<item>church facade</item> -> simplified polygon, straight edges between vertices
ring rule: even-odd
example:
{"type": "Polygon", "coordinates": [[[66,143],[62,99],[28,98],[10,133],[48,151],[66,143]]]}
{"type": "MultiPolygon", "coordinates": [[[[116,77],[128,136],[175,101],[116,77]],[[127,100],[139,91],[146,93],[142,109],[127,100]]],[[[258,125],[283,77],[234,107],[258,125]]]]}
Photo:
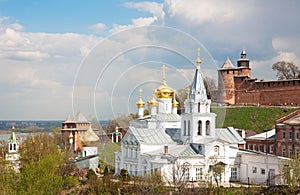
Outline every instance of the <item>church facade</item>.
{"type": "Polygon", "coordinates": [[[140,90],[140,97],[137,103],[138,113],[138,119],[131,121],[130,126],[123,138],[121,144],[121,150],[115,153],[115,170],[116,174],[120,173],[121,169],[126,169],[131,176],[150,174],[159,171],[165,181],[169,181],[182,179],[186,181],[214,181],[227,183],[231,181],[236,181],[256,183],[270,182],[272,177],[272,182],[277,184],[281,182],[279,164],[283,162],[284,158],[279,157],[272,155],[266,155],[251,151],[245,150],[245,142],[233,127],[221,128],[216,128],[215,124],[216,114],[210,112],[210,107],[211,101],[207,96],[200,67],[201,63],[199,49],[196,63],[196,67],[191,89],[185,102],[185,112],[180,115],[177,114],[178,103],[175,97],[175,90],[167,85],[164,69],[162,85],[157,88],[153,93],[153,98],[147,103],[151,114],[143,116],[145,104],[142,95],[142,90],[140,90]]]}
{"type": "Polygon", "coordinates": [[[213,93],[213,97],[214,101],[222,103],[233,104],[244,104],[267,105],[289,105],[300,106],[300,98],[298,94],[300,93],[300,79],[284,80],[275,80],[267,81],[255,79],[251,78],[251,74],[250,61],[246,56],[247,55],[245,49],[241,53],[241,58],[237,62],[237,67],[232,64],[228,57],[220,69],[218,69],[218,90],[213,93]]]}

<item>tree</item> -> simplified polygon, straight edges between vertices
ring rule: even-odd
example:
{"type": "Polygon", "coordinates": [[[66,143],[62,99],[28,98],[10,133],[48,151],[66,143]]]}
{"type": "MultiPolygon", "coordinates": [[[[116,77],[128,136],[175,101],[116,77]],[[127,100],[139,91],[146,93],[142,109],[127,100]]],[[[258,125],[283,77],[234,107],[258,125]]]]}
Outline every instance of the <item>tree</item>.
{"type": "Polygon", "coordinates": [[[17,185],[17,183],[19,175],[12,166],[10,166],[9,162],[0,157],[0,194],[16,194],[16,190],[15,188],[17,185]]]}
{"type": "Polygon", "coordinates": [[[23,166],[30,163],[37,163],[41,160],[47,155],[51,154],[55,154],[59,153],[58,148],[57,150],[57,145],[53,137],[52,137],[48,134],[44,133],[40,133],[33,136],[27,137],[27,139],[23,142],[22,146],[19,151],[20,153],[21,166],[23,166]]]}
{"type": "Polygon", "coordinates": [[[300,71],[296,65],[293,62],[279,61],[272,65],[272,69],[275,71],[277,71],[276,78],[277,76],[278,80],[295,79],[300,78],[300,71]]]}
{"type": "Polygon", "coordinates": [[[138,194],[150,195],[157,194],[163,194],[166,190],[165,186],[160,174],[158,173],[155,173],[151,174],[147,174],[142,177],[135,177],[135,181],[136,183],[135,188],[135,192],[138,194]]]}
{"type": "Polygon", "coordinates": [[[300,155],[295,155],[283,165],[281,169],[285,184],[289,187],[285,190],[288,190],[287,194],[293,193],[294,194],[299,193],[300,191],[300,155]]]}
{"type": "Polygon", "coordinates": [[[189,181],[190,177],[189,179],[190,164],[186,162],[179,162],[178,160],[173,164],[171,166],[168,175],[169,178],[164,179],[170,184],[168,185],[173,186],[177,189],[179,193],[183,193],[185,190],[186,186],[189,181]]]}

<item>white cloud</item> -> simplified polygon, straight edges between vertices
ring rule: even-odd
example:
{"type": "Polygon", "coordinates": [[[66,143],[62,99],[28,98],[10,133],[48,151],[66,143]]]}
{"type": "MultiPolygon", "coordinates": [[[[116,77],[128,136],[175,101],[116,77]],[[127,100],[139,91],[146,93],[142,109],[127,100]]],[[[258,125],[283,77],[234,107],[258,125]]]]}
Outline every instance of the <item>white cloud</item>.
{"type": "Polygon", "coordinates": [[[148,26],[154,23],[157,19],[157,17],[155,16],[151,17],[142,17],[130,20],[132,21],[132,24],[126,25],[124,25],[114,24],[112,30],[111,28],[110,33],[114,33],[119,32],[125,30],[131,29],[137,27],[141,27],[148,26]]]}
{"type": "Polygon", "coordinates": [[[104,32],[105,29],[106,31],[107,26],[103,23],[98,23],[91,25],[87,28],[90,30],[91,30],[96,33],[100,34],[104,32]]]}
{"type": "Polygon", "coordinates": [[[128,2],[124,3],[124,6],[128,8],[135,8],[139,10],[140,11],[149,12],[151,13],[159,19],[163,19],[165,17],[165,13],[163,9],[163,4],[162,4],[155,2],[146,1],[142,2],[128,2]]]}

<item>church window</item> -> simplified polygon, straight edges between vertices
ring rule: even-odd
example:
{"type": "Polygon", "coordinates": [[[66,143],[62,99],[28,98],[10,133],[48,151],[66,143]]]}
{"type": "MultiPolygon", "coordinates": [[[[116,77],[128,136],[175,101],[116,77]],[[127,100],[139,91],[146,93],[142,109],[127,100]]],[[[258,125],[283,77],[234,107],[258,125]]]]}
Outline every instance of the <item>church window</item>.
{"type": "Polygon", "coordinates": [[[232,167],[231,170],[231,181],[237,181],[237,167],[232,167]]]}
{"type": "Polygon", "coordinates": [[[198,103],[198,113],[200,113],[200,103],[198,103]]]}
{"type": "Polygon", "coordinates": [[[184,135],[186,135],[186,120],[184,120],[183,123],[183,131],[184,129],[183,134],[184,135]]]}
{"type": "Polygon", "coordinates": [[[197,181],[202,180],[203,173],[202,168],[196,168],[196,179],[197,181]]]}
{"type": "Polygon", "coordinates": [[[210,135],[210,121],[207,120],[206,123],[206,135],[210,135]]]}
{"type": "Polygon", "coordinates": [[[257,173],[257,167],[252,167],[252,173],[257,173]]]}
{"type": "Polygon", "coordinates": [[[282,139],[285,139],[285,132],[282,132],[282,139]]]}
{"type": "Polygon", "coordinates": [[[13,150],[16,150],[16,144],[13,144],[13,150]]]}
{"type": "Polygon", "coordinates": [[[219,156],[219,146],[214,146],[214,154],[215,156],[219,156]]]}
{"type": "Polygon", "coordinates": [[[188,167],[184,168],[184,170],[185,180],[189,181],[190,175],[190,169],[188,167]]]}
{"type": "Polygon", "coordinates": [[[188,137],[190,134],[190,128],[191,124],[190,126],[190,120],[188,120],[188,137]]]}
{"type": "Polygon", "coordinates": [[[197,135],[202,135],[202,122],[200,119],[198,122],[198,130],[197,135]]]}
{"type": "Polygon", "coordinates": [[[9,144],[10,150],[12,150],[12,144],[9,144]]]}

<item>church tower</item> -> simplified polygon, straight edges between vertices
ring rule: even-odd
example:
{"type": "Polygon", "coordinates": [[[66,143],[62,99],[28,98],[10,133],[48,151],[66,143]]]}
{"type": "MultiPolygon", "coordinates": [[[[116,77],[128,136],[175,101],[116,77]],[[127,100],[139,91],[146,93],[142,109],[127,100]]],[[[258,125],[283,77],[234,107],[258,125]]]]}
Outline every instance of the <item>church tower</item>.
{"type": "Polygon", "coordinates": [[[163,114],[173,113],[172,112],[172,99],[174,94],[174,90],[168,86],[166,82],[166,78],[165,71],[167,67],[164,65],[162,66],[163,74],[163,84],[156,89],[155,93],[157,98],[158,104],[158,113],[163,114]]]}
{"type": "Polygon", "coordinates": [[[8,152],[5,157],[6,160],[11,162],[14,169],[17,171],[19,170],[19,152],[18,154],[19,145],[18,140],[15,134],[14,130],[15,130],[14,126],[12,126],[12,131],[8,141],[8,152]]]}
{"type": "Polygon", "coordinates": [[[186,112],[182,115],[181,130],[182,128],[181,136],[183,143],[189,143],[196,144],[200,145],[207,141],[207,139],[215,137],[215,119],[216,115],[214,113],[210,113],[210,108],[211,100],[208,99],[207,96],[202,75],[200,69],[201,60],[200,59],[200,49],[198,49],[198,56],[196,62],[196,67],[195,74],[193,79],[192,86],[189,92],[188,98],[185,102],[186,108],[186,112]]]}
{"type": "Polygon", "coordinates": [[[138,110],[138,118],[140,118],[144,116],[144,108],[145,104],[143,100],[142,99],[142,90],[141,87],[139,91],[140,95],[138,103],[137,101],[136,103],[138,110]]]}

